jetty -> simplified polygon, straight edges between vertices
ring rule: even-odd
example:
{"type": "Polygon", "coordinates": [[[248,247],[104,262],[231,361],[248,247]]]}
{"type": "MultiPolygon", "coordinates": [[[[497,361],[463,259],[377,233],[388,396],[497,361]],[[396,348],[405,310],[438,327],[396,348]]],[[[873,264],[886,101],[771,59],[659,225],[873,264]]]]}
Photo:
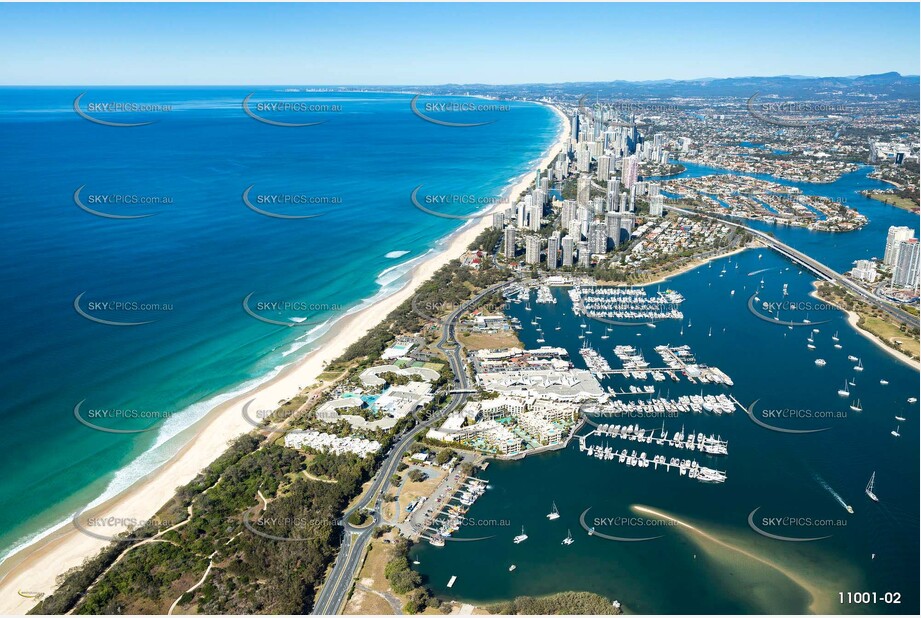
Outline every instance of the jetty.
{"type": "Polygon", "coordinates": [[[461,482],[456,490],[428,517],[423,522],[420,537],[429,541],[432,545],[440,547],[444,545],[444,539],[450,536],[460,528],[468,510],[485,491],[488,481],[480,478],[468,477],[461,482]]]}
{"type": "Polygon", "coordinates": [[[640,443],[670,446],[674,448],[700,452],[711,455],[728,455],[728,441],[724,440],[719,436],[691,433],[686,435],[684,427],[670,436],[663,424],[662,428],[658,430],[654,429],[649,430],[642,428],[638,425],[618,425],[600,424],[591,432],[579,437],[580,451],[587,451],[586,439],[595,436],[615,438],[640,443]]]}
{"type": "Polygon", "coordinates": [[[589,456],[600,460],[613,461],[635,468],[651,468],[657,471],[660,467],[666,471],[677,469],[680,476],[706,483],[724,483],[727,477],[725,472],[708,467],[702,466],[695,460],[672,457],[668,459],[663,455],[655,455],[652,459],[648,459],[646,453],[642,452],[638,455],[635,449],[630,454],[626,448],[619,452],[609,446],[589,446],[583,451],[589,456]]]}

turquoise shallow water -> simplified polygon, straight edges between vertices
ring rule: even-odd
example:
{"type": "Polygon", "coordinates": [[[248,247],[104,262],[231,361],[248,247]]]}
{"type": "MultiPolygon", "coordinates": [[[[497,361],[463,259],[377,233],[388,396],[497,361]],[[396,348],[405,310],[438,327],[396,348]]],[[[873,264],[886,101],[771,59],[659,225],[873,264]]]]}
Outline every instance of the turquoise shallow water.
{"type": "MultiPolygon", "coordinates": [[[[266,117],[282,122],[325,121],[317,126],[291,128],[268,125],[245,116],[240,103],[250,90],[229,88],[90,89],[79,104],[84,112],[103,102],[133,102],[171,107],[164,112],[93,113],[106,121],[155,123],[127,129],[98,125],[78,117],[71,107],[80,90],[71,88],[0,89],[0,177],[4,191],[0,244],[2,388],[0,458],[5,474],[0,490],[0,547],[5,553],[102,494],[111,495],[166,460],[180,445],[174,437],[232,392],[266,379],[310,349],[310,343],[349,310],[399,288],[408,269],[460,225],[458,221],[425,215],[410,204],[409,195],[420,184],[430,193],[461,193],[495,199],[510,180],[528,172],[559,131],[559,121],[547,107],[517,102],[488,118],[493,124],[469,129],[438,127],[411,114],[409,94],[299,93],[259,89],[251,102],[266,117]],[[143,433],[123,435],[94,431],[74,419],[74,406],[82,400],[81,416],[100,408],[136,410],[149,418],[93,419],[109,429],[154,428],[143,433]],[[92,302],[160,303],[160,311],[92,310],[92,302]],[[117,220],[98,217],[78,209],[72,194],[82,185],[81,202],[95,210],[118,215],[156,214],[146,219],[117,220]],[[120,327],[95,323],[78,315],[72,303],[82,292],[81,309],[109,321],[153,321],[142,326],[120,327]],[[276,112],[256,105],[273,101],[323,107],[326,113],[276,112]],[[245,208],[241,193],[252,185],[251,203],[276,215],[321,215],[299,220],[269,218],[245,208]],[[249,317],[241,303],[248,294],[258,314],[277,321],[306,320],[292,329],[249,317]],[[169,198],[154,204],[113,204],[94,197],[129,196],[169,198]],[[321,203],[278,204],[271,196],[323,198],[321,203]],[[294,303],[290,309],[257,308],[271,302],[294,303]]],[[[450,120],[484,120],[455,114],[450,120]]],[[[447,212],[472,212],[468,205],[447,212]]]]}
{"type": "MultiPolygon", "coordinates": [[[[819,433],[792,435],[762,429],[743,412],[721,417],[703,414],[639,421],[644,428],[685,429],[721,435],[730,442],[728,457],[696,456],[702,463],[728,472],[726,484],[701,484],[664,471],[642,470],[586,457],[574,442],[565,450],[512,462],[492,462],[484,475],[491,487],[466,515],[473,522],[455,534],[456,538],[494,537],[478,542],[449,542],[441,549],[419,544],[413,554],[430,587],[442,596],[478,603],[571,590],[590,590],[618,600],[637,613],[801,613],[807,611],[810,596],[783,572],[817,583],[833,581],[817,595],[828,613],[916,613],[918,609],[918,406],[906,400],[919,395],[918,374],[854,331],[843,313],[828,307],[786,311],[782,319],[814,322],[816,351],[806,348],[810,328],[788,329],[751,315],[746,302],[764,279],[760,300],[810,302],[813,278],[769,250],[749,250],[676,277],[663,284],[685,295],[683,323],[665,320],[655,327],[617,327],[605,341],[603,324],[595,323],[587,340],[617,368],[614,345],[636,345],[650,361],[660,359],[652,348],[662,343],[689,344],[699,361],[724,369],[736,383],[731,388],[647,381],[666,395],[728,392],[755,410],[808,410],[814,418],[758,418],[789,429],[830,429],[819,433]],[[632,505],[643,505],[669,513],[714,537],[781,567],[769,569],[755,559],[710,543],[701,545],[680,528],[609,519],[637,517],[632,505]],[[838,591],[899,592],[901,604],[850,605],[838,603],[838,591]],[[787,537],[832,537],[814,542],[785,542],[758,535],[748,525],[749,514],[758,507],[757,519],[783,517],[797,520],[767,527],[768,532],[787,537]],[[587,509],[586,519],[607,535],[659,539],[641,542],[619,542],[588,536],[578,520],[587,509]],[[875,470],[879,505],[864,496],[864,487],[875,470]],[[563,516],[552,523],[545,518],[554,500],[563,516]],[[523,524],[530,538],[518,546],[511,542],[523,524]],[[852,397],[842,398],[836,392],[852,377],[852,397]],[[866,370],[857,373],[847,355],[859,356],[866,370]],[[853,398],[861,398],[862,413],[848,409],[853,398]],[[560,545],[569,529],[575,538],[573,546],[560,545]],[[849,516],[833,493],[855,508],[849,516]],[[889,435],[903,415],[899,439],[889,435]],[[837,330],[842,349],[835,349],[831,337],[837,330]],[[452,574],[459,577],[452,588],[445,587],[452,574]],[[828,361],[824,367],[815,366],[817,356],[828,361]]],[[[772,228],[783,240],[844,270],[855,257],[881,254],[888,225],[918,225],[909,212],[860,203],[856,206],[873,220],[864,230],[832,237],[795,229],[772,228]]],[[[577,366],[585,366],[578,352],[581,320],[573,319],[568,295],[557,289],[557,305],[509,306],[525,327],[520,336],[528,348],[538,346],[531,316],[542,316],[546,345],[565,345],[577,366]]],[[[866,187],[865,170],[843,179],[842,186],[811,186],[829,196],[866,187]]],[[[609,446],[687,458],[680,450],[609,439],[609,446]]],[[[602,383],[618,390],[630,384],[618,376],[602,383]]],[[[691,168],[688,173],[714,173],[691,168]]]]}

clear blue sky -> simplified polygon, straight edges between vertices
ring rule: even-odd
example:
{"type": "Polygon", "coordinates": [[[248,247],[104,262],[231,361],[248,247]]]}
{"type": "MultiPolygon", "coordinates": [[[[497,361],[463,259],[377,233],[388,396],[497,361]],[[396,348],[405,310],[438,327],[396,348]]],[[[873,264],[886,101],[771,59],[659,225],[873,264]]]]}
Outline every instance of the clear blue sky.
{"type": "Polygon", "coordinates": [[[813,4],[532,4],[187,4],[0,5],[0,84],[96,85],[163,84],[395,84],[494,83],[674,79],[784,74],[838,76],[896,71],[917,76],[919,72],[919,7],[918,3],[813,4]]]}

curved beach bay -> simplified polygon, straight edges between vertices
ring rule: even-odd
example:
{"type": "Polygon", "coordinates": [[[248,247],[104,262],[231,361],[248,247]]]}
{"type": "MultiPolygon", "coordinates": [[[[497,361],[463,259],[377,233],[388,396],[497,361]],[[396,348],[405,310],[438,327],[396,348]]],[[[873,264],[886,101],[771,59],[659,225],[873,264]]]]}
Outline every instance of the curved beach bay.
{"type": "Polygon", "coordinates": [[[534,168],[556,155],[562,122],[550,107],[519,103],[486,128],[453,131],[424,122],[409,112],[409,94],[327,93],[344,112],[310,133],[261,125],[240,113],[243,90],[213,89],[110,94],[181,103],[156,131],[130,138],[120,129],[100,140],[95,127],[77,118],[68,107],[76,94],[67,89],[37,91],[5,90],[0,116],[19,158],[5,160],[13,210],[21,218],[7,230],[3,250],[19,257],[20,267],[4,270],[5,292],[20,299],[7,305],[7,320],[20,330],[4,332],[4,349],[14,370],[4,375],[14,396],[4,407],[3,458],[15,472],[4,485],[3,541],[8,551],[29,544],[0,566],[5,612],[25,612],[35,601],[16,592],[50,592],[56,576],[98,550],[103,542],[75,532],[67,522],[68,515],[95,501],[97,514],[143,521],[223,450],[229,440],[252,427],[242,419],[241,404],[254,398],[253,409],[272,408],[312,382],[324,366],[407,297],[441,265],[456,257],[485,225],[485,219],[457,230],[459,222],[422,214],[408,201],[412,187],[425,183],[433,192],[461,192],[489,198],[518,193],[531,181],[534,168]],[[173,309],[151,325],[120,329],[90,323],[73,312],[73,298],[86,289],[100,296],[169,302],[173,309]],[[174,196],[150,219],[114,222],[94,217],[76,208],[70,194],[83,183],[100,190],[174,196]],[[74,404],[85,398],[95,405],[173,411],[157,430],[126,437],[90,430],[73,419],[74,404]],[[342,198],[340,207],[325,205],[323,216],[307,221],[274,220],[246,210],[240,193],[251,184],[268,193],[301,193],[342,198]],[[308,328],[286,328],[255,321],[240,307],[242,298],[254,291],[279,299],[311,302],[331,309],[310,311],[308,328]],[[50,172],[36,165],[51,150],[50,172]],[[46,258],[36,264],[22,263],[26,255],[46,258]]]}

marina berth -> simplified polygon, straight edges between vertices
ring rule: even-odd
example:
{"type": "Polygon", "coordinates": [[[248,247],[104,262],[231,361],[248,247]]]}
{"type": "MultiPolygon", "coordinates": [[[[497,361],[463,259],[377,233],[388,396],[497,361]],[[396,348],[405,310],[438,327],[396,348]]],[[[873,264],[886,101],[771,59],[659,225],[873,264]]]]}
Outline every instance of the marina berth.
{"type": "Polygon", "coordinates": [[[681,396],[675,399],[655,398],[627,401],[620,399],[614,399],[603,404],[592,406],[583,406],[583,410],[586,414],[604,416],[638,415],[661,416],[665,415],[676,416],[680,413],[701,413],[705,411],[717,415],[734,413],[737,404],[725,394],[711,395],[698,394],[681,396]]]}
{"type": "Polygon", "coordinates": [[[639,443],[652,444],[705,453],[711,455],[728,455],[728,441],[722,440],[720,436],[690,433],[686,435],[684,428],[672,434],[666,431],[663,423],[662,428],[648,430],[634,424],[626,425],[601,424],[597,426],[595,430],[584,436],[580,436],[580,450],[584,450],[585,440],[590,437],[594,436],[615,438],[639,443]]]}
{"type": "Polygon", "coordinates": [[[661,467],[667,472],[677,468],[680,476],[706,483],[724,483],[727,477],[726,472],[700,465],[696,460],[673,457],[667,459],[664,455],[654,455],[652,459],[649,459],[645,450],[638,455],[636,450],[631,450],[628,455],[628,449],[624,449],[619,452],[608,446],[596,446],[587,448],[584,452],[590,457],[606,461],[612,461],[636,468],[651,468],[656,471],[661,467]]]}
{"type": "Polygon", "coordinates": [[[615,320],[659,321],[669,319],[683,319],[683,313],[677,308],[684,300],[683,296],[677,292],[670,290],[659,292],[654,296],[648,297],[645,288],[636,288],[586,287],[574,286],[569,292],[575,314],[602,320],[608,319],[615,320]]]}

